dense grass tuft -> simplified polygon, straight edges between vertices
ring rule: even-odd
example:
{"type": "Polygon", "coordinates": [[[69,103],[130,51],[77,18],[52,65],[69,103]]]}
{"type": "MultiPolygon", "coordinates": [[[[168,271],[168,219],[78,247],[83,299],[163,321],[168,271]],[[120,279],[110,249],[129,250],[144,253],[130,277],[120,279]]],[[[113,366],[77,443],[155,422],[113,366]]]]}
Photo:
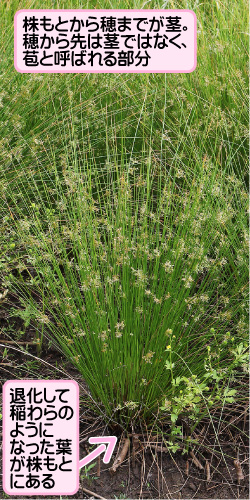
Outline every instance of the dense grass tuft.
{"type": "MultiPolygon", "coordinates": [[[[246,13],[243,5],[218,1],[190,6],[184,2],[144,5],[150,8],[193,8],[198,18],[198,66],[194,73],[185,75],[23,75],[13,72],[13,15],[23,4],[6,0],[0,6],[5,25],[0,43],[3,59],[1,79],[1,137],[0,146],[1,282],[0,299],[12,307],[11,314],[21,317],[27,326],[30,322],[36,327],[38,355],[41,355],[44,339],[49,338],[78,369],[87,383],[98,408],[110,419],[130,429],[141,418],[149,425],[157,418],[170,424],[172,435],[179,419],[189,419],[193,427],[215,407],[241,400],[238,382],[246,370],[247,324],[247,216],[247,192],[245,183],[248,124],[246,109],[247,85],[246,13]],[[21,307],[12,302],[13,293],[21,307]]],[[[88,1],[86,8],[136,8],[144,6],[133,2],[94,4],[88,1]]],[[[78,1],[60,2],[61,8],[80,8],[78,1]]],[[[42,7],[57,8],[59,3],[45,0],[42,7]]],[[[35,0],[24,7],[38,8],[40,3],[35,0]]]]}

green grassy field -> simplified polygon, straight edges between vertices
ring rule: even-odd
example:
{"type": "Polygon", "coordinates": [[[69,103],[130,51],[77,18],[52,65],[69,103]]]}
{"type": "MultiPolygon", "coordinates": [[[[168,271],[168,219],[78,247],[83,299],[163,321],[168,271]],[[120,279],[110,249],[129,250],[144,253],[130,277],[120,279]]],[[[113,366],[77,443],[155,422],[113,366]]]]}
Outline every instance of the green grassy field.
{"type": "MultiPolygon", "coordinates": [[[[247,368],[248,323],[247,314],[247,174],[248,156],[247,59],[247,11],[245,3],[212,1],[204,4],[184,2],[117,2],[87,3],[84,8],[190,8],[196,13],[198,24],[198,65],[192,74],[95,74],[59,75],[19,74],[13,68],[13,15],[20,8],[41,8],[41,2],[6,1],[1,2],[0,15],[3,25],[0,36],[1,59],[0,76],[0,123],[1,303],[13,316],[21,317],[28,326],[31,322],[36,330],[37,354],[41,356],[45,339],[49,338],[77,368],[89,387],[98,412],[128,430],[142,418],[150,427],[157,413],[159,421],[168,423],[171,440],[178,431],[180,419],[189,418],[192,430],[214,408],[243,403],[246,396],[239,390],[247,368]]],[[[44,1],[42,8],[81,8],[77,1],[44,1]]]]}

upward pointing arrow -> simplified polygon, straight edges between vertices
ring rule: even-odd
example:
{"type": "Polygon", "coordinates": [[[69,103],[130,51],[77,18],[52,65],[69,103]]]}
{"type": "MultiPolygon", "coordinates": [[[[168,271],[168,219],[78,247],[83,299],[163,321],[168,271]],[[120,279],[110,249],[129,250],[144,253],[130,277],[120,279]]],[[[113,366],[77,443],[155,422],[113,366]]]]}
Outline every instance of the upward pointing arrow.
{"type": "Polygon", "coordinates": [[[81,468],[85,466],[91,462],[96,458],[102,453],[105,452],[103,459],[103,461],[105,464],[109,463],[115,447],[116,446],[117,438],[116,436],[104,436],[100,437],[93,437],[89,438],[89,443],[92,444],[101,444],[98,447],[81,460],[79,462],[79,468],[81,468]],[[107,448],[106,446],[107,443],[107,448]]]}

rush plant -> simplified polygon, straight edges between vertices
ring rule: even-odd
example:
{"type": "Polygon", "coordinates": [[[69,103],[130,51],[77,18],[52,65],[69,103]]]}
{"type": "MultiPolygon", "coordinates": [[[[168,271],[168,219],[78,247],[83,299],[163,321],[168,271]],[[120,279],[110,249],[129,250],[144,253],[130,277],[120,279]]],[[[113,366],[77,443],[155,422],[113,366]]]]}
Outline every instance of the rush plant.
{"type": "Polygon", "coordinates": [[[56,189],[44,182],[42,176],[35,178],[25,198],[18,198],[16,191],[8,194],[8,204],[15,228],[15,259],[22,263],[18,273],[6,276],[5,285],[15,290],[43,335],[47,335],[76,366],[89,386],[92,397],[108,418],[128,427],[140,417],[150,423],[157,411],[174,426],[179,416],[188,415],[196,422],[223,398],[233,398],[237,391],[227,392],[228,377],[235,378],[246,361],[246,275],[247,249],[245,219],[247,196],[243,182],[232,173],[227,173],[218,166],[205,159],[188,171],[178,168],[166,168],[155,157],[151,149],[140,156],[110,161],[101,171],[94,163],[76,156],[74,162],[68,163],[66,158],[64,168],[53,165],[53,179],[56,189]]]}
{"type": "MultiPolygon", "coordinates": [[[[235,6],[234,0],[203,2],[150,2],[150,8],[192,8],[197,16],[198,53],[202,54],[194,74],[169,75],[155,74],[62,75],[20,74],[13,70],[13,16],[19,8],[41,8],[40,1],[3,0],[0,5],[0,13],[3,26],[0,36],[2,58],[0,80],[0,247],[0,304],[36,332],[37,354],[41,356],[46,338],[54,343],[77,368],[88,385],[98,411],[127,429],[143,418],[149,426],[156,418],[169,423],[172,436],[180,436],[180,419],[189,418],[192,427],[214,407],[242,400],[238,382],[245,377],[247,336],[247,192],[244,180],[247,158],[248,119],[247,90],[248,75],[247,10],[242,0],[235,6]]],[[[148,8],[144,1],[86,2],[85,8],[148,8]]],[[[44,0],[43,8],[83,8],[80,0],[44,0]]],[[[177,448],[174,440],[168,440],[168,445],[177,448]]]]}

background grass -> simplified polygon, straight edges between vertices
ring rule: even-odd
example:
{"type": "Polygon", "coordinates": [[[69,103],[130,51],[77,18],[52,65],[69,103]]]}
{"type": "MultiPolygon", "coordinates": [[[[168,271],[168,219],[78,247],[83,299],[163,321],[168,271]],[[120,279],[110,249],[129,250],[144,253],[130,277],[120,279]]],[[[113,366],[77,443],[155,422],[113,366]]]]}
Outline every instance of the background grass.
{"type": "MultiPolygon", "coordinates": [[[[166,162],[181,161],[188,168],[201,152],[224,165],[230,162],[234,169],[241,171],[245,167],[248,127],[247,102],[247,8],[243,2],[236,7],[234,2],[213,1],[208,3],[167,2],[163,3],[151,2],[112,2],[112,8],[191,8],[196,12],[198,23],[198,66],[192,74],[163,75],[159,74],[122,75],[66,75],[39,75],[20,74],[13,70],[13,15],[24,4],[14,0],[1,3],[2,37],[0,44],[2,57],[1,91],[2,103],[2,161],[6,160],[6,153],[18,156],[22,152],[28,159],[30,151],[35,149],[37,154],[43,155],[45,150],[36,144],[37,137],[42,141],[46,151],[50,150],[53,141],[53,151],[57,159],[61,152],[60,136],[57,131],[59,122],[73,109],[76,117],[84,116],[85,120],[80,126],[74,125],[75,131],[83,128],[85,140],[90,134],[95,158],[106,158],[106,124],[109,130],[108,141],[115,135],[117,148],[121,147],[119,139],[119,126],[125,128],[126,148],[129,152],[134,141],[134,150],[140,150],[144,141],[148,141],[153,120],[153,143],[155,151],[161,152],[166,162]],[[145,132],[142,140],[142,126],[145,132]],[[54,120],[56,111],[58,120],[54,120]]],[[[81,8],[81,2],[56,2],[44,1],[43,8],[81,8]]],[[[85,8],[111,8],[110,2],[87,2],[85,8]]],[[[41,2],[26,2],[27,7],[40,8],[41,2]]]]}
{"type": "MultiPolygon", "coordinates": [[[[245,366],[245,348],[247,340],[246,279],[246,190],[248,118],[247,111],[247,48],[246,37],[247,15],[245,3],[211,1],[203,4],[183,2],[123,2],[87,3],[84,8],[190,8],[196,12],[198,23],[198,65],[192,74],[102,75],[39,75],[20,74],[13,70],[13,15],[24,4],[14,0],[1,2],[2,29],[0,43],[2,57],[0,81],[1,89],[0,193],[1,201],[1,275],[3,304],[36,326],[39,354],[44,336],[50,335],[83,374],[96,401],[103,404],[107,415],[127,426],[140,414],[150,421],[160,406],[165,417],[173,424],[184,410],[197,421],[209,408],[209,397],[214,405],[240,397],[239,391],[228,394],[228,381],[232,378],[235,385],[245,366]],[[13,306],[13,293],[20,302],[22,312],[13,306]],[[144,295],[148,288],[152,296],[144,295]],[[191,381],[191,373],[198,378],[191,381]],[[124,262],[127,247],[128,260],[124,262]]],[[[44,2],[42,8],[82,8],[79,2],[44,2]]],[[[40,1],[26,2],[25,8],[41,8],[40,1]]]]}

